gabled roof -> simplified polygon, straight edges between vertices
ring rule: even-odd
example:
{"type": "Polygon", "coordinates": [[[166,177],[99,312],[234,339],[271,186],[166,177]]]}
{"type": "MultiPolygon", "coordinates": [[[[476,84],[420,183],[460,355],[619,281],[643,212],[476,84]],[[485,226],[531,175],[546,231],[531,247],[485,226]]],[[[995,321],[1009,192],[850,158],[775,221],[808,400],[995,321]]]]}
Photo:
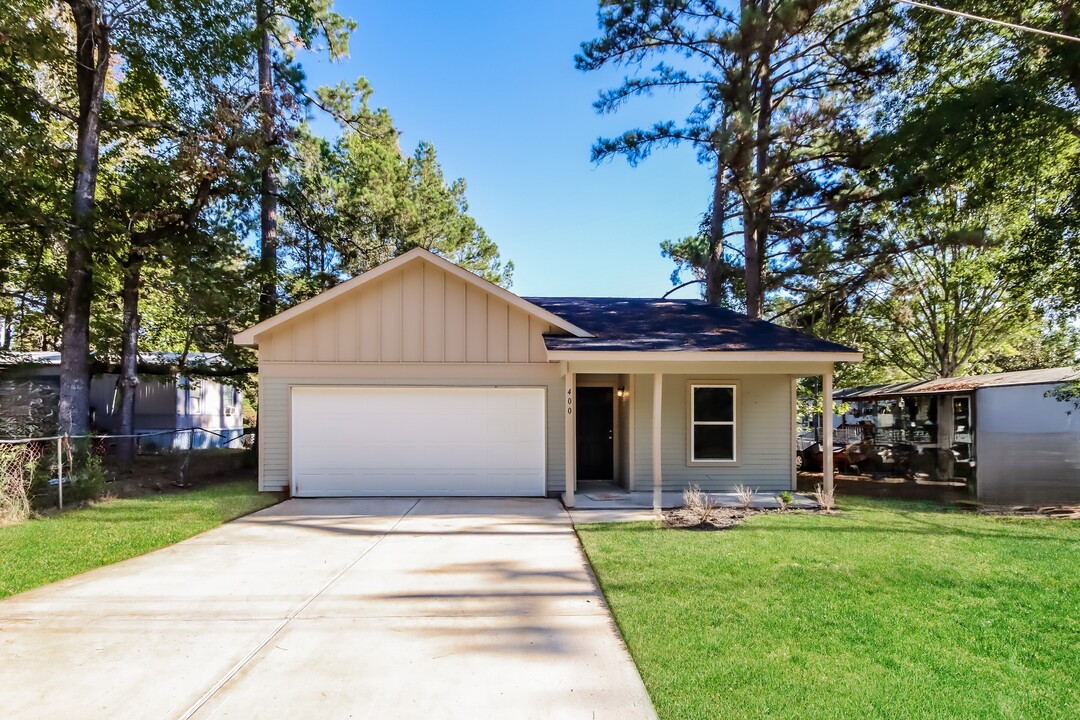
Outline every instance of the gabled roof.
{"type": "Polygon", "coordinates": [[[369,283],[414,261],[427,262],[452,275],[495,296],[514,307],[518,308],[574,336],[589,337],[589,333],[571,322],[527,301],[520,297],[486,280],[423,248],[415,248],[398,257],[359,275],[317,296],[295,306],[238,333],[234,337],[237,346],[255,346],[257,336],[312,310],[365,284],[369,283]]]}
{"type": "Polygon", "coordinates": [[[1058,367],[1020,371],[937,379],[925,381],[914,381],[884,385],[844,389],[833,394],[837,399],[856,400],[866,400],[897,397],[905,395],[920,395],[965,392],[987,387],[999,387],[1065,383],[1080,380],[1080,370],[1074,367],[1058,367]]]}
{"type": "Polygon", "coordinates": [[[848,360],[861,359],[861,354],[856,350],[762,320],[754,320],[742,314],[697,300],[569,297],[555,298],[532,297],[527,300],[590,331],[594,337],[573,337],[545,334],[545,343],[549,352],[736,352],[807,353],[835,355],[848,360]]]}

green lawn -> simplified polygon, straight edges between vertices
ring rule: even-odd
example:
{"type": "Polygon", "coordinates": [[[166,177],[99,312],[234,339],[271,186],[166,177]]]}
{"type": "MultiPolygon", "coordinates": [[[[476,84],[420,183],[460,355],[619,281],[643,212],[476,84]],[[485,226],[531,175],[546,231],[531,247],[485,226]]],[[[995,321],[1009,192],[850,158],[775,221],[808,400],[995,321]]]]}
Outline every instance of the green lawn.
{"type": "Polygon", "coordinates": [[[0,598],[154,550],[190,537],[227,521],[273,504],[276,500],[270,495],[257,493],[255,482],[235,482],[187,492],[101,502],[90,507],[0,528],[0,598]]]}
{"type": "Polygon", "coordinates": [[[734,530],[710,533],[661,529],[653,524],[584,525],[578,532],[661,719],[766,717],[803,718],[1080,718],[1080,522],[974,516],[928,504],[844,498],[841,515],[759,515],[734,530]]]}

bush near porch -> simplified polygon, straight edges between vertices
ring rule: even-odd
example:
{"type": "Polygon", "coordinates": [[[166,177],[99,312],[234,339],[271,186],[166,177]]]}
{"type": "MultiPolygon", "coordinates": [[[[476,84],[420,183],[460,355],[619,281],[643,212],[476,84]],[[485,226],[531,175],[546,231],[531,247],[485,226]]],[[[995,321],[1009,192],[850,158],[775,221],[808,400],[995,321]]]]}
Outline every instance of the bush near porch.
{"type": "Polygon", "coordinates": [[[976,516],[932,504],[845,497],[838,515],[806,514],[758,515],[731,531],[705,532],[663,529],[654,524],[580,525],[577,530],[661,718],[887,718],[910,717],[986,718],[1080,718],[1080,522],[976,516]]]}
{"type": "Polygon", "coordinates": [[[271,495],[258,493],[254,480],[219,484],[190,491],[102,501],[87,507],[0,528],[0,598],[152,551],[188,538],[228,521],[274,504],[277,500],[271,495]]]}

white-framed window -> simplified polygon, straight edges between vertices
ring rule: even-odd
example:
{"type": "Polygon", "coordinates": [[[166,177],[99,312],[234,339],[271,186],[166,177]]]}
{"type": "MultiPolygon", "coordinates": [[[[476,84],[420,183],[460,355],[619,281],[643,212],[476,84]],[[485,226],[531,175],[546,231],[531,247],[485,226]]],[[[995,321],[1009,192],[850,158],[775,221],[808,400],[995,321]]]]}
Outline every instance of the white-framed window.
{"type": "Polygon", "coordinates": [[[188,414],[193,415],[198,415],[203,413],[203,396],[204,394],[202,384],[199,382],[189,380],[187,388],[188,400],[188,414]]]}
{"type": "Polygon", "coordinates": [[[695,383],[690,386],[690,462],[735,462],[737,458],[736,428],[737,420],[736,386],[731,384],[717,384],[695,383]]]}

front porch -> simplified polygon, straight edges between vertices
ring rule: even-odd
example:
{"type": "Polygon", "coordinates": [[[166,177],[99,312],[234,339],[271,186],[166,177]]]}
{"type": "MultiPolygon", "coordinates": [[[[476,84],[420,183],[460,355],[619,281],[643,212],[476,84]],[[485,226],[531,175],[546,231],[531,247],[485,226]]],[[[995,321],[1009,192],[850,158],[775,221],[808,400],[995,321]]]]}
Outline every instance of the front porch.
{"type": "MultiPolygon", "coordinates": [[[[659,510],[683,506],[682,489],[695,484],[718,501],[720,507],[740,507],[734,491],[740,485],[754,490],[754,508],[780,508],[779,493],[798,489],[795,464],[797,423],[796,384],[799,377],[821,376],[824,393],[826,446],[831,445],[832,363],[779,359],[774,356],[756,361],[621,360],[563,361],[565,416],[565,507],[586,510],[659,510]]],[[[826,452],[825,485],[830,490],[832,455],[826,452]]],[[[809,499],[799,498],[793,505],[815,506],[809,499]]]]}

